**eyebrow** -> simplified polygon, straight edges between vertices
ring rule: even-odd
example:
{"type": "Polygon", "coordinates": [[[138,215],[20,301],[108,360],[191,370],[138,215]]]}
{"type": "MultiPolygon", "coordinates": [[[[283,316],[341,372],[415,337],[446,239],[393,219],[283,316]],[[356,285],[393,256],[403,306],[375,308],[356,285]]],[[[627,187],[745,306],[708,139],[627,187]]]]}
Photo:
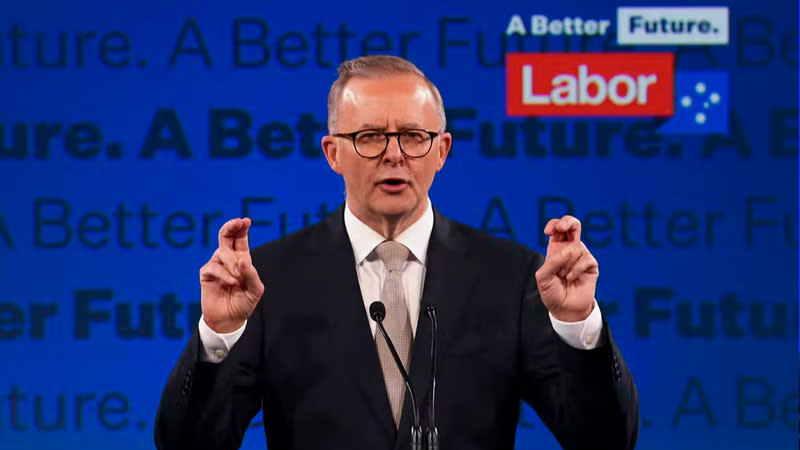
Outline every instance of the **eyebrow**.
{"type": "Polygon", "coordinates": [[[369,129],[382,130],[386,129],[386,126],[384,125],[375,124],[371,123],[362,123],[359,128],[360,129],[369,129]]]}
{"type": "MultiPolygon", "coordinates": [[[[363,123],[360,127],[360,129],[365,129],[386,130],[388,127],[384,124],[363,123]]],[[[423,128],[419,124],[414,122],[406,123],[399,124],[398,129],[414,129],[423,128]]]]}
{"type": "Polygon", "coordinates": [[[423,128],[422,126],[414,122],[409,122],[411,123],[406,123],[400,124],[399,128],[404,129],[419,128],[423,128]]]}

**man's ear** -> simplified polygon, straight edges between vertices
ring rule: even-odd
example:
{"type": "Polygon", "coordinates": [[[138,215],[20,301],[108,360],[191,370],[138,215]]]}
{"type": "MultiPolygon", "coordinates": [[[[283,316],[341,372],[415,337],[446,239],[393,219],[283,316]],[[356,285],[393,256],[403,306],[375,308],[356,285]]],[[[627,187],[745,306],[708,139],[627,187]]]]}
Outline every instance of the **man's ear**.
{"type": "Polygon", "coordinates": [[[441,170],[445,162],[450,150],[452,143],[452,138],[451,134],[447,132],[443,132],[439,137],[439,142],[438,146],[439,152],[438,158],[437,172],[441,170]]]}
{"type": "Polygon", "coordinates": [[[335,137],[330,135],[325,135],[321,141],[321,146],[324,154],[329,165],[333,171],[340,175],[342,174],[341,169],[341,163],[339,159],[340,155],[338,151],[337,141],[335,137]]]}

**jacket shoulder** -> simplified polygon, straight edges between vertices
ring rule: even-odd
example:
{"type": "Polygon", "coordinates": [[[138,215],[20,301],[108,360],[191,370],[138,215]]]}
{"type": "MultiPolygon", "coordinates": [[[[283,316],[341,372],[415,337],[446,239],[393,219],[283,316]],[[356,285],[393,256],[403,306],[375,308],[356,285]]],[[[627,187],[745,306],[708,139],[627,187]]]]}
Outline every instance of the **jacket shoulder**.
{"type": "Polygon", "coordinates": [[[545,257],[539,252],[515,241],[499,237],[465,224],[450,219],[446,219],[455,235],[459,236],[467,252],[476,255],[488,262],[496,262],[500,264],[517,264],[521,263],[528,264],[536,262],[539,266],[545,257]]]}
{"type": "Polygon", "coordinates": [[[254,264],[257,268],[277,263],[279,261],[285,262],[292,261],[307,255],[313,251],[313,247],[312,242],[320,239],[325,239],[323,235],[327,232],[324,221],[307,227],[272,241],[262,244],[251,250],[251,254],[254,264]]]}

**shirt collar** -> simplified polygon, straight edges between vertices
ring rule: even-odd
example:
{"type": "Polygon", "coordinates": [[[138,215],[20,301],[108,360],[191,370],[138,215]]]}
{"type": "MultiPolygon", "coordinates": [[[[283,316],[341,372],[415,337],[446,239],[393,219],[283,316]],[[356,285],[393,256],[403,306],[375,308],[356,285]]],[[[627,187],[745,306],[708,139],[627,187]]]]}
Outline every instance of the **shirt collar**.
{"type": "MultiPolygon", "coordinates": [[[[344,214],[345,228],[353,249],[356,263],[360,264],[380,243],[386,240],[384,236],[371,228],[354,215],[346,203],[344,214]]],[[[397,236],[394,240],[406,246],[414,257],[424,265],[434,220],[431,202],[429,198],[426,210],[420,218],[397,236]]]]}

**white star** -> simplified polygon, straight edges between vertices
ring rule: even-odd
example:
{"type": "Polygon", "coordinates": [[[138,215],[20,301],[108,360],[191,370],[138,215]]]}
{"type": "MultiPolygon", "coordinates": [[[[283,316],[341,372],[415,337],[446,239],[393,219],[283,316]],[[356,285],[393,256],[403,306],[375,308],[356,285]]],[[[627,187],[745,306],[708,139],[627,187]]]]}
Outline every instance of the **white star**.
{"type": "Polygon", "coordinates": [[[700,94],[702,94],[706,91],[706,87],[705,83],[701,82],[698,82],[695,87],[696,92],[700,94]]]}
{"type": "Polygon", "coordinates": [[[698,124],[704,124],[706,121],[706,116],[704,113],[700,112],[695,115],[695,122],[698,124]]]}

